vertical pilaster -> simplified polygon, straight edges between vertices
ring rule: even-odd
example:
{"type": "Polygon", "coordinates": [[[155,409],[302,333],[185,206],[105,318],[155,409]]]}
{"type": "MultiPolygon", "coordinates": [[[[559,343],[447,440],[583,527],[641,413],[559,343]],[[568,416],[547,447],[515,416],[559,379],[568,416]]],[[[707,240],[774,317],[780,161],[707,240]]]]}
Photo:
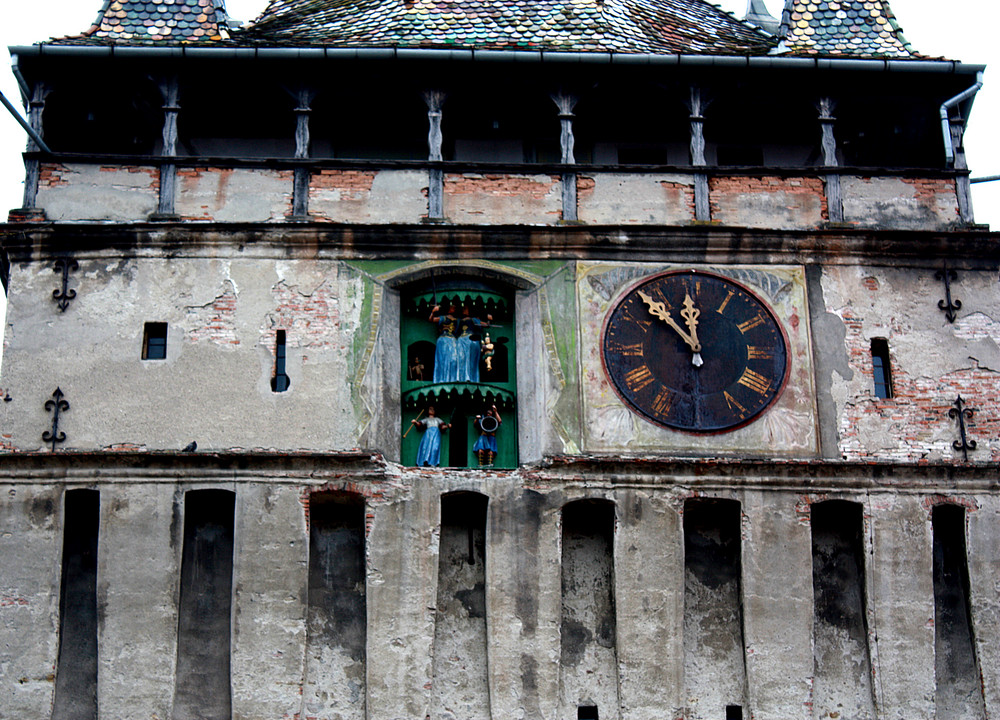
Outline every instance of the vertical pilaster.
{"type": "MultiPolygon", "coordinates": [[[[573,121],[575,117],[572,111],[579,99],[575,96],[562,91],[551,96],[559,110],[560,128],[561,163],[565,165],[575,165],[575,157],[574,153],[575,139],[573,129],[573,121]]],[[[574,221],[578,220],[576,172],[563,172],[562,177],[562,220],[567,221],[574,221]]]]}
{"type": "MultiPolygon", "coordinates": [[[[833,114],[835,104],[831,98],[822,98],[819,102],[818,109],[822,133],[821,146],[823,154],[823,165],[828,168],[833,168],[839,165],[836,152],[836,142],[834,132],[834,124],[836,120],[833,114]]],[[[829,222],[842,223],[844,219],[840,174],[831,171],[826,177],[826,190],[829,222]]]]}
{"type": "MultiPolygon", "coordinates": [[[[433,163],[441,162],[443,158],[442,153],[443,136],[442,131],[442,108],[447,95],[441,91],[433,90],[425,92],[423,96],[428,108],[428,160],[433,163]]],[[[439,168],[430,168],[429,173],[428,200],[428,221],[444,221],[443,196],[443,170],[439,168]]]]}
{"type": "MultiPolygon", "coordinates": [[[[178,133],[177,128],[177,118],[180,108],[178,103],[179,97],[179,87],[178,78],[174,76],[160,83],[160,90],[164,100],[164,121],[162,134],[163,144],[162,154],[164,158],[171,158],[176,157],[178,133]]],[[[176,163],[166,159],[161,164],[160,170],[159,199],[158,209],[151,219],[158,220],[172,220],[177,218],[175,211],[176,177],[176,163]]]]}
{"type": "MultiPolygon", "coordinates": [[[[311,103],[315,95],[315,91],[302,87],[297,93],[296,122],[295,140],[296,144],[295,158],[301,160],[308,159],[310,155],[310,123],[311,103]]],[[[294,171],[292,213],[288,220],[299,221],[308,220],[309,204],[310,169],[305,166],[297,166],[294,171]]]]}
{"type": "MultiPolygon", "coordinates": [[[[690,127],[690,148],[691,164],[696,167],[705,167],[707,163],[705,153],[704,126],[704,111],[708,104],[699,88],[692,86],[688,103],[690,127]]],[[[705,172],[695,172],[695,218],[699,221],[709,221],[711,217],[708,176],[705,172]]]]}

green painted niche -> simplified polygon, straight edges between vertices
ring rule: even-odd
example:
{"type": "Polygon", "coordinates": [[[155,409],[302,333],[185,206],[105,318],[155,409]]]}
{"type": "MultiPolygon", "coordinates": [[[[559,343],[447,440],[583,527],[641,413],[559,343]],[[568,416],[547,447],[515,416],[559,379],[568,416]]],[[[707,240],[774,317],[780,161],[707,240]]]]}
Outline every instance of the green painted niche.
{"type": "Polygon", "coordinates": [[[453,427],[441,434],[440,467],[475,468],[480,465],[473,448],[480,435],[474,425],[475,415],[483,415],[495,404],[503,422],[496,433],[497,456],[492,467],[510,469],[517,467],[516,385],[516,342],[514,328],[514,291],[479,278],[444,276],[419,282],[401,290],[400,299],[401,316],[400,322],[402,425],[402,463],[415,466],[423,431],[411,425],[411,420],[425,418],[428,406],[434,406],[437,416],[453,427]],[[429,320],[435,301],[442,306],[439,315],[445,315],[454,307],[456,339],[462,335],[461,317],[478,318],[484,325],[466,324],[468,329],[460,345],[469,364],[478,355],[478,382],[467,379],[475,375],[471,371],[434,382],[434,374],[440,325],[429,320]],[[481,349],[487,333],[493,345],[490,370],[481,349]]]}

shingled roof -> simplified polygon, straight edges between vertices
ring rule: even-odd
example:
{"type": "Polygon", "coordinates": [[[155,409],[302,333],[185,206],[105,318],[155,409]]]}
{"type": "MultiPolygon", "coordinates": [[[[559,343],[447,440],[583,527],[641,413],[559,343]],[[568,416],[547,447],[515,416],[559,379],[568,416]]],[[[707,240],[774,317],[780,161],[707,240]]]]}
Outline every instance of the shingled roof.
{"type": "Polygon", "coordinates": [[[782,39],[781,48],[795,54],[858,57],[910,57],[916,55],[903,36],[887,0],[786,0],[779,35],[782,39]]]}
{"type": "Polygon", "coordinates": [[[602,51],[641,53],[675,53],[735,55],[766,54],[775,44],[770,37],[703,0],[508,0],[501,2],[482,0],[273,0],[265,11],[240,37],[262,43],[362,47],[496,49],[507,50],[602,51]]]}
{"type": "Polygon", "coordinates": [[[62,39],[67,42],[80,41],[89,41],[137,44],[170,42],[177,43],[193,43],[228,39],[227,15],[221,2],[216,7],[216,0],[106,0],[93,26],[79,37],[62,39]]]}

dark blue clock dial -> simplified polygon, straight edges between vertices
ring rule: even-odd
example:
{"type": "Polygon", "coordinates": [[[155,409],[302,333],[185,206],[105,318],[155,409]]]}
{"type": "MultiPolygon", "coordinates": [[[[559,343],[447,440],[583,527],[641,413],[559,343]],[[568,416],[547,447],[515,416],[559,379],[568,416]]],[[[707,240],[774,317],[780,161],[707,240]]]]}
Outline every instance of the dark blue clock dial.
{"type": "Polygon", "coordinates": [[[649,421],[671,429],[697,433],[714,433],[732,430],[752,422],[773,404],[784,388],[790,366],[784,330],[766,303],[744,286],[729,279],[701,271],[666,272],[643,280],[625,293],[606,318],[601,351],[605,369],[615,391],[630,408],[649,421]]]}

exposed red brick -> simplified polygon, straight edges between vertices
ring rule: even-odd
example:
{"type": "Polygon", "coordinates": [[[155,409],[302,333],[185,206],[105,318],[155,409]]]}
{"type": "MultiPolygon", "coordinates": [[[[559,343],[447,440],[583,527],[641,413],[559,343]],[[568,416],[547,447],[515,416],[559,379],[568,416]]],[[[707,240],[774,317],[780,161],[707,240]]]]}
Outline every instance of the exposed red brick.
{"type": "Polygon", "coordinates": [[[69,181],[64,178],[64,174],[70,172],[64,165],[55,163],[41,163],[39,170],[39,187],[54,187],[64,185],[68,185],[69,181]]]}
{"type": "MultiPolygon", "coordinates": [[[[827,201],[823,179],[816,177],[739,176],[718,176],[709,178],[709,186],[713,218],[722,213],[726,196],[762,193],[782,193],[793,196],[811,196],[820,199],[821,217],[825,220],[829,218],[827,201]]],[[[796,206],[788,206],[792,209],[796,206]]]]}
{"type": "Polygon", "coordinates": [[[370,193],[377,171],[344,170],[324,169],[312,174],[310,182],[310,190],[326,189],[337,190],[348,193],[354,198],[359,198],[364,194],[370,193]]]}
{"type": "Polygon", "coordinates": [[[237,299],[234,289],[230,286],[228,290],[206,306],[193,306],[187,308],[188,316],[192,318],[194,327],[187,333],[187,339],[192,342],[207,341],[228,346],[239,344],[235,329],[235,316],[237,299]]]}
{"type": "Polygon", "coordinates": [[[561,180],[558,176],[550,176],[547,183],[539,181],[533,177],[508,174],[449,174],[444,177],[444,190],[446,194],[480,194],[507,197],[529,196],[538,200],[545,198],[561,180]]]}
{"type": "MultiPolygon", "coordinates": [[[[959,394],[973,414],[966,424],[968,439],[982,441],[1000,436],[1000,408],[994,400],[1000,393],[1000,374],[974,365],[936,378],[912,375],[893,357],[891,336],[889,341],[893,391],[892,399],[875,398],[870,340],[862,334],[863,322],[848,309],[840,312],[845,326],[849,362],[853,370],[865,379],[865,393],[848,399],[840,423],[840,449],[845,458],[852,460],[877,460],[922,461],[933,455],[962,460],[962,454],[952,448],[952,441],[959,438],[958,422],[948,414],[959,394]],[[896,431],[894,446],[868,450],[859,435],[858,423],[863,417],[877,416],[890,428],[896,431]]],[[[987,452],[984,441],[979,450],[969,453],[969,461],[1000,461],[1000,448],[987,452]]],[[[891,334],[902,334],[907,330],[895,322],[890,325],[891,334]]]]}

